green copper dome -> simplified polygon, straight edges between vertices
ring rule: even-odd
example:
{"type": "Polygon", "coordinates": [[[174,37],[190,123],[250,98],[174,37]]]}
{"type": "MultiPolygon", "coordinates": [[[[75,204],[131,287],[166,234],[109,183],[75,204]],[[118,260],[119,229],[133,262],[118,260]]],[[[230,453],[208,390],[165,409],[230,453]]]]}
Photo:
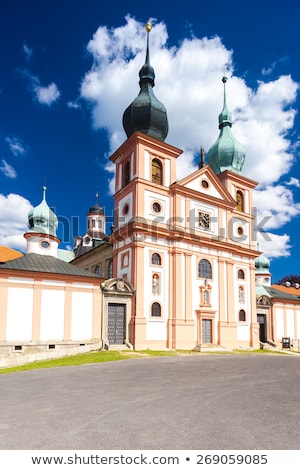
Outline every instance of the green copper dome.
{"type": "Polygon", "coordinates": [[[223,171],[230,170],[239,173],[241,173],[245,158],[245,150],[243,145],[235,139],[231,131],[232,123],[232,113],[227,109],[226,98],[226,90],[225,85],[227,81],[227,77],[223,77],[222,80],[224,84],[224,102],[223,109],[219,116],[219,125],[220,133],[217,140],[208,151],[207,158],[208,163],[217,175],[223,171]]]}
{"type": "Polygon", "coordinates": [[[30,210],[28,216],[28,220],[29,232],[43,233],[45,234],[52,235],[56,237],[56,231],[58,224],[58,219],[54,213],[49,207],[46,201],[46,188],[44,185],[43,190],[43,199],[41,203],[37,206],[30,210]]]}
{"type": "Polygon", "coordinates": [[[126,133],[127,137],[130,137],[136,130],[164,142],[168,132],[168,124],[167,113],[164,105],[158,100],[154,94],[153,89],[155,85],[155,75],[153,67],[150,65],[149,52],[149,33],[152,27],[150,23],[146,23],[147,39],[147,48],[145,64],[144,64],[139,73],[140,81],[139,80],[140,90],[139,94],[135,99],[128,107],[123,114],[123,127],[126,133]]]}
{"type": "Polygon", "coordinates": [[[270,266],[270,262],[269,259],[262,254],[260,256],[255,259],[255,263],[256,273],[269,273],[270,266]]]}

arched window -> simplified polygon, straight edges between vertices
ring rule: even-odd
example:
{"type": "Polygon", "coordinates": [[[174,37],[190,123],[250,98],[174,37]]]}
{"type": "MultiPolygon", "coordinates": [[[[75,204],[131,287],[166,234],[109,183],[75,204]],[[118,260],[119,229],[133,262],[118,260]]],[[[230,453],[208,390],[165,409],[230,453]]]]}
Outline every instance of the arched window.
{"type": "Polygon", "coordinates": [[[157,159],[153,159],[152,162],[152,182],[158,184],[162,185],[163,181],[162,174],[162,165],[161,161],[157,159]]]}
{"type": "Polygon", "coordinates": [[[245,275],[243,270],[241,269],[239,269],[238,272],[238,279],[245,279],[245,275]]]}
{"type": "Polygon", "coordinates": [[[201,259],[198,265],[198,276],[202,278],[211,279],[212,279],[212,268],[210,262],[206,259],[201,259]]]}
{"type": "Polygon", "coordinates": [[[112,278],[113,268],[113,262],[114,261],[110,260],[108,265],[108,269],[107,274],[109,279],[112,278]]]}
{"type": "Polygon", "coordinates": [[[154,317],[161,317],[161,306],[158,302],[154,302],[151,307],[151,316],[154,317]]]}
{"type": "Polygon", "coordinates": [[[128,160],[125,164],[124,175],[124,185],[126,186],[130,181],[130,163],[128,160]]]}
{"type": "Polygon", "coordinates": [[[246,314],[245,310],[241,309],[239,312],[239,321],[242,322],[246,321],[246,314]]]}
{"type": "Polygon", "coordinates": [[[153,265],[161,265],[161,258],[159,254],[155,253],[153,253],[152,256],[151,261],[153,265]]]}
{"type": "Polygon", "coordinates": [[[238,211],[242,211],[244,210],[243,195],[242,191],[238,190],[236,193],[236,208],[238,211]]]}

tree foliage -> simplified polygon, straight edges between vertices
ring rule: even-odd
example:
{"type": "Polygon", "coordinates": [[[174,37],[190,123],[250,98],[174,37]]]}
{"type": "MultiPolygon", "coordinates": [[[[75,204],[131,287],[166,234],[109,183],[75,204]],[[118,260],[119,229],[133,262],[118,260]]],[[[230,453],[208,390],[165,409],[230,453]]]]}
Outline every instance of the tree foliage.
{"type": "Polygon", "coordinates": [[[299,283],[300,285],[300,274],[291,274],[284,277],[278,281],[278,284],[282,285],[286,283],[286,282],[290,282],[291,284],[292,285],[296,283],[299,283]]]}

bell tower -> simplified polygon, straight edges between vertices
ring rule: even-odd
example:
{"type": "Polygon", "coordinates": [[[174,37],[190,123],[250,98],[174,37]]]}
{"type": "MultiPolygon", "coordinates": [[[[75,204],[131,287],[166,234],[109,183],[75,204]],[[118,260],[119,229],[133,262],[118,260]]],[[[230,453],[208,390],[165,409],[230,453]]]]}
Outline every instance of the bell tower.
{"type": "Polygon", "coordinates": [[[87,223],[88,233],[92,239],[102,239],[105,237],[106,229],[106,220],[104,210],[103,208],[99,206],[98,199],[98,193],[96,193],[96,203],[89,210],[87,214],[87,223]]]}
{"type": "MultiPolygon", "coordinates": [[[[169,186],[176,181],[176,159],[183,151],[164,142],[168,132],[168,121],[165,106],[156,97],[153,91],[155,84],[155,73],[150,63],[149,34],[153,26],[148,22],[145,27],[147,34],[146,60],[139,73],[140,92],[123,114],[123,125],[127,139],[109,159],[116,164],[116,176],[114,200],[114,230],[111,237],[113,245],[113,276],[127,279],[135,287],[135,308],[130,321],[130,338],[136,347],[142,347],[146,341],[149,319],[152,318],[161,323],[167,322],[169,317],[167,306],[169,302],[167,267],[168,263],[166,251],[161,249],[161,238],[165,239],[167,233],[166,228],[173,215],[173,204],[169,186]]],[[[165,347],[166,339],[161,341],[161,346],[165,347]]],[[[160,327],[165,328],[162,323],[160,327]]]]}
{"type": "MultiPolygon", "coordinates": [[[[135,226],[136,222],[143,225],[143,231],[151,232],[151,222],[165,221],[171,217],[171,207],[168,194],[170,185],[176,180],[176,159],[183,151],[164,142],[168,132],[168,121],[165,106],[155,96],[153,90],[155,83],[155,75],[154,70],[150,63],[149,42],[149,34],[152,28],[151,24],[148,22],[145,27],[147,34],[147,46],[145,63],[139,73],[139,79],[140,91],[138,95],[123,113],[123,126],[128,139],[121,146],[110,158],[116,165],[115,199],[114,237],[118,238],[125,230],[136,231],[135,226]]],[[[126,272],[120,269],[120,265],[115,259],[115,272],[124,275],[133,283],[134,270],[128,268],[126,272]]],[[[142,229],[139,225],[138,232],[142,229]]]]}

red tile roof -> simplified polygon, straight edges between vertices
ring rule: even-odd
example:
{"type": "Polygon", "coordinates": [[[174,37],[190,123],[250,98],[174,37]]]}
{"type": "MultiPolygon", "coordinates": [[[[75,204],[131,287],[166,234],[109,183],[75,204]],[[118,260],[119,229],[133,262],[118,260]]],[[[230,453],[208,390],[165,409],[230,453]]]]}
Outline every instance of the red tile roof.
{"type": "Polygon", "coordinates": [[[289,287],[282,285],[273,284],[272,287],[283,292],[287,294],[290,294],[300,296],[300,288],[297,288],[293,286],[289,287]]]}
{"type": "Polygon", "coordinates": [[[5,262],[13,260],[23,256],[23,253],[17,251],[10,248],[4,246],[0,246],[0,263],[5,263],[5,262]]]}

